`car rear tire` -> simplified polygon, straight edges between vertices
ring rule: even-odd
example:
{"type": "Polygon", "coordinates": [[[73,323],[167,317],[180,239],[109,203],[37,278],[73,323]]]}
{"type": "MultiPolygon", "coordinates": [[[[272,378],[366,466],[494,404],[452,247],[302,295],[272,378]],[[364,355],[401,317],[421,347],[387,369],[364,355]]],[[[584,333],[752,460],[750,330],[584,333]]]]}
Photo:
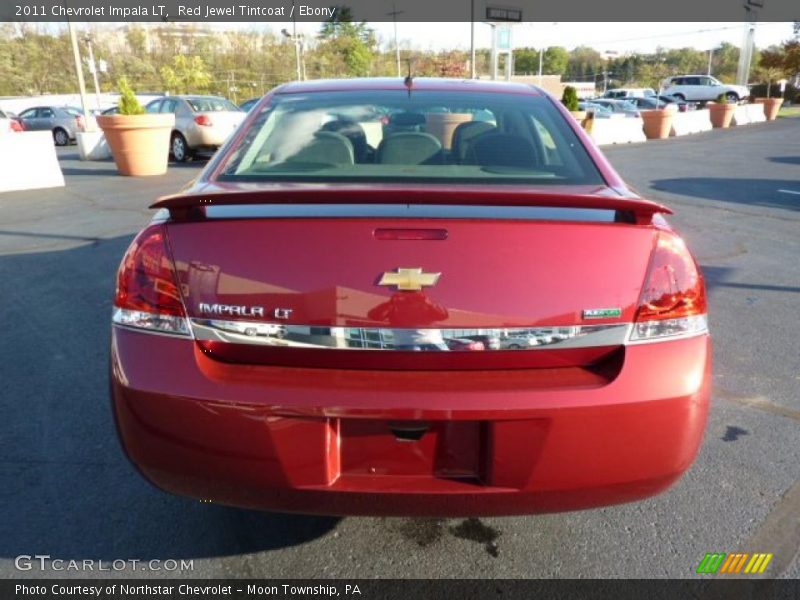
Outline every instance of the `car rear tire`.
{"type": "Polygon", "coordinates": [[[727,92],[725,96],[727,101],[730,103],[737,103],[739,102],[739,98],[737,94],[733,92],[727,92]]]}
{"type": "Polygon", "coordinates": [[[69,135],[64,129],[60,128],[55,128],[53,131],[53,135],[54,143],[58,146],[65,146],[69,144],[69,135]]]}
{"type": "Polygon", "coordinates": [[[187,162],[192,156],[185,138],[182,134],[176,132],[172,134],[171,145],[171,153],[176,162],[187,162]]]}

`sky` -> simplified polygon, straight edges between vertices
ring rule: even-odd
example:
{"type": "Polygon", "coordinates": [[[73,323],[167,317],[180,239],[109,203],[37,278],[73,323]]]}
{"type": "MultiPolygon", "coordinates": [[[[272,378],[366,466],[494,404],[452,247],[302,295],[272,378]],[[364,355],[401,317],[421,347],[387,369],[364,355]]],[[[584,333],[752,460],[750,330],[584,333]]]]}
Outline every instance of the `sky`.
{"type": "MultiPolygon", "coordinates": [[[[705,51],[725,41],[740,46],[743,36],[743,24],[726,22],[630,23],[537,23],[529,22],[512,26],[513,47],[561,45],[570,49],[578,45],[588,45],[602,52],[652,52],[659,46],[670,48],[691,47],[705,51]]],[[[425,23],[397,22],[399,45],[425,50],[468,49],[470,42],[470,23],[425,23]]],[[[792,37],[792,22],[778,23],[761,23],[757,25],[755,43],[760,48],[779,43],[792,37]]],[[[490,26],[478,22],[475,26],[476,47],[488,47],[492,44],[490,26]]],[[[392,22],[384,23],[370,23],[384,43],[393,47],[394,34],[392,22]]],[[[321,25],[317,23],[298,23],[298,31],[314,36],[321,25]]]]}

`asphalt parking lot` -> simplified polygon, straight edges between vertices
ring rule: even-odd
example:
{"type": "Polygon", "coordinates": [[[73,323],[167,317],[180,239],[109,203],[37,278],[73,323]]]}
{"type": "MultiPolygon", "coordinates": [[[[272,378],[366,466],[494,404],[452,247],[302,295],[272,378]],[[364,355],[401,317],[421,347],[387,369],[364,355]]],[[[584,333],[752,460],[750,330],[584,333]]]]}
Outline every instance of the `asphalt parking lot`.
{"type": "Polygon", "coordinates": [[[611,161],[642,195],[668,204],[677,213],[670,219],[690,243],[706,273],[710,294],[710,320],[715,343],[714,391],[709,423],[700,455],[689,473],[667,493],[643,502],[591,511],[527,517],[473,519],[331,518],[249,512],[166,495],[147,484],[126,461],[116,439],[107,396],[107,353],[114,272],[131,237],[152,216],[147,207],[158,195],[176,190],[197,174],[201,164],[173,165],[166,176],[134,180],[117,176],[112,163],[81,163],[74,146],[58,149],[66,188],[0,194],[0,326],[3,338],[0,353],[0,577],[75,576],[80,574],[15,570],[14,556],[44,554],[63,559],[193,559],[194,569],[181,572],[144,572],[137,569],[101,575],[215,577],[493,577],[514,578],[543,577],[692,577],[705,552],[759,551],[775,553],[767,576],[800,577],[800,274],[800,117],[682,138],[607,149],[611,161]]]}

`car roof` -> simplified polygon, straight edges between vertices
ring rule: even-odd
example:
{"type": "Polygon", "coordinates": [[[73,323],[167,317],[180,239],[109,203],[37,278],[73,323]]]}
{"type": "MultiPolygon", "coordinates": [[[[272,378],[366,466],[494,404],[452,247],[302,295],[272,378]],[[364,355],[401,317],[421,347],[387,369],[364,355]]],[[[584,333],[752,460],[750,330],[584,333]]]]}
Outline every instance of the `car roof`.
{"type": "MultiPolygon", "coordinates": [[[[412,79],[412,90],[428,91],[484,92],[535,95],[544,95],[540,89],[533,85],[513,82],[461,79],[432,78],[420,77],[412,79]]],[[[337,79],[291,82],[280,86],[275,90],[275,94],[284,94],[318,92],[344,91],[387,90],[408,91],[404,78],[354,78],[352,79],[337,79]]]]}

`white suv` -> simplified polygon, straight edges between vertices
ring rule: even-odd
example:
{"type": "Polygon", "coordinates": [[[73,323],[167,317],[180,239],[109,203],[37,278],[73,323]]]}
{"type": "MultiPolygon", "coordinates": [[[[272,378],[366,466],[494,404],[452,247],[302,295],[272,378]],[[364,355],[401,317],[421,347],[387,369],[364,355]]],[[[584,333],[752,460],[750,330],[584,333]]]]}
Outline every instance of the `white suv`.
{"type": "Polygon", "coordinates": [[[670,77],[663,82],[664,93],[686,101],[704,102],[716,100],[722,93],[729,102],[738,102],[750,96],[750,90],[745,86],[724,84],[710,76],[696,75],[670,77]]]}

